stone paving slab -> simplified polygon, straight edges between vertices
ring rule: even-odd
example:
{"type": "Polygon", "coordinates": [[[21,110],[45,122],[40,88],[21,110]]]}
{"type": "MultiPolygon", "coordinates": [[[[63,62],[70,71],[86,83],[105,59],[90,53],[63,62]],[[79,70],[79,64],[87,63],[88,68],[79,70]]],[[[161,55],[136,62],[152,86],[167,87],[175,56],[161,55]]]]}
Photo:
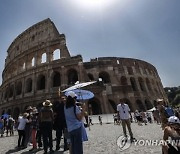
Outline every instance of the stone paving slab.
{"type": "MultiPolygon", "coordinates": [[[[103,124],[102,126],[98,124],[96,124],[92,126],[90,132],[87,128],[87,132],[89,137],[89,141],[85,142],[84,143],[84,154],[120,154],[118,153],[125,154],[160,154],[161,152],[161,146],[159,145],[157,146],[153,145],[143,146],[141,141],[141,145],[134,145],[135,143],[131,144],[131,146],[127,149],[123,151],[117,146],[117,140],[119,136],[123,135],[122,128],[122,126],[111,124],[103,124]]],[[[134,135],[134,137],[138,140],[143,140],[147,139],[149,140],[153,139],[154,140],[158,140],[162,139],[162,135],[163,133],[160,127],[160,125],[154,124],[150,124],[142,126],[138,126],[137,123],[132,123],[132,128],[134,135]]],[[[32,153],[28,151],[33,147],[29,145],[26,149],[18,151],[14,148],[17,146],[17,142],[18,138],[17,132],[15,132],[15,135],[10,137],[6,137],[0,138],[0,154],[30,154],[32,153]]],[[[63,152],[63,151],[62,147],[60,150],[55,152],[54,154],[67,154],[70,152],[63,152]]],[[[39,150],[36,154],[43,154],[43,150],[39,150]]],[[[55,140],[54,142],[54,149],[55,147],[55,140]]],[[[52,135],[55,135],[54,131],[52,135]]]]}

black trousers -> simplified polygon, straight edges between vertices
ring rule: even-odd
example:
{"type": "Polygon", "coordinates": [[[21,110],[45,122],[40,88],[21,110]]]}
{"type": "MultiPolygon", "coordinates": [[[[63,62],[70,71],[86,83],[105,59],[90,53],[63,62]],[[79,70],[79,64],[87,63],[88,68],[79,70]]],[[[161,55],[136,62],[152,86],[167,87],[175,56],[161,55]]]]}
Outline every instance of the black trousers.
{"type": "MultiPolygon", "coordinates": [[[[60,146],[61,136],[62,138],[62,133],[64,133],[64,129],[62,128],[57,128],[56,131],[56,147],[58,148],[60,146]]],[[[67,140],[64,136],[64,150],[67,149],[67,140]]]]}
{"type": "Polygon", "coordinates": [[[19,134],[18,143],[18,147],[22,147],[20,146],[24,147],[25,141],[25,130],[18,130],[18,136],[19,134]]]}
{"type": "Polygon", "coordinates": [[[43,143],[44,151],[47,151],[48,147],[49,147],[51,151],[53,149],[52,136],[52,122],[41,122],[41,126],[40,127],[43,138],[43,143]]]}

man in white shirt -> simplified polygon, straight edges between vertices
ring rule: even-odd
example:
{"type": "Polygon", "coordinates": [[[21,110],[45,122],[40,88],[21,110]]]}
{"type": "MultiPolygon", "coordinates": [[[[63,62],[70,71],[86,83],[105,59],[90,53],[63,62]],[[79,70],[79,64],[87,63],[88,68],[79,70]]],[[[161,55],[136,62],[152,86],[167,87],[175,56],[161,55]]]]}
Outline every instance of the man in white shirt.
{"type": "Polygon", "coordinates": [[[123,132],[125,137],[127,137],[126,129],[126,125],[127,126],[130,136],[132,142],[134,140],[133,135],[131,128],[130,117],[130,110],[128,105],[124,103],[124,100],[122,99],[120,99],[120,104],[117,105],[118,116],[122,122],[123,132]]]}

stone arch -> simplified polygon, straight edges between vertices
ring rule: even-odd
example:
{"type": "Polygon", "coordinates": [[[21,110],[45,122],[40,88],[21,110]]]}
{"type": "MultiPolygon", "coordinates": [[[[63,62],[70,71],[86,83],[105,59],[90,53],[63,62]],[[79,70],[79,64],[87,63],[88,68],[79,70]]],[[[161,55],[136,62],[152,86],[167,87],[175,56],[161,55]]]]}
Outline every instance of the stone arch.
{"type": "Polygon", "coordinates": [[[17,107],[16,107],[13,112],[13,117],[14,119],[18,119],[18,117],[20,113],[20,109],[17,107]]]}
{"type": "Polygon", "coordinates": [[[69,69],[67,73],[68,80],[68,84],[71,85],[78,81],[78,74],[76,70],[74,69],[69,69]]]}
{"type": "Polygon", "coordinates": [[[53,51],[53,60],[57,60],[60,59],[60,49],[57,49],[53,51]]]}
{"type": "Polygon", "coordinates": [[[110,77],[108,73],[104,71],[99,73],[99,78],[102,78],[102,81],[105,83],[111,83],[110,77]]]}
{"type": "Polygon", "coordinates": [[[32,57],[31,62],[31,66],[34,67],[35,65],[35,57],[32,57]]]}
{"type": "Polygon", "coordinates": [[[59,87],[61,85],[61,81],[60,74],[58,71],[54,71],[52,75],[52,87],[59,87]]]}
{"type": "Polygon", "coordinates": [[[146,98],[145,103],[145,105],[147,110],[154,108],[153,107],[152,103],[148,100],[146,98]]]}
{"type": "Polygon", "coordinates": [[[131,103],[129,99],[125,98],[123,98],[124,103],[125,103],[129,106],[130,110],[130,111],[134,111],[134,110],[131,103]]]}
{"type": "Polygon", "coordinates": [[[47,61],[47,54],[45,53],[44,52],[41,56],[41,63],[46,63],[47,61]]]}
{"type": "Polygon", "coordinates": [[[144,91],[145,93],[145,88],[144,81],[140,76],[138,79],[141,91],[144,91]]]}
{"type": "Polygon", "coordinates": [[[111,106],[114,111],[114,112],[112,113],[117,112],[117,106],[115,102],[112,100],[110,99],[108,100],[111,106]]]}
{"type": "Polygon", "coordinates": [[[90,115],[95,115],[102,114],[102,112],[100,102],[97,98],[92,98],[94,99],[90,99],[88,102],[88,111],[90,115]]]}
{"type": "Polygon", "coordinates": [[[45,89],[46,85],[46,80],[45,75],[41,74],[37,77],[37,90],[41,90],[45,89]]]}
{"type": "Polygon", "coordinates": [[[146,84],[149,91],[153,91],[152,90],[151,84],[148,78],[146,78],[146,84]]]}
{"type": "Polygon", "coordinates": [[[25,93],[32,92],[32,80],[33,79],[29,78],[26,80],[25,89],[25,93]]]}
{"type": "Polygon", "coordinates": [[[140,111],[145,111],[145,108],[141,100],[136,100],[137,109],[140,111]]]}
{"type": "Polygon", "coordinates": [[[12,98],[14,93],[14,85],[11,85],[9,89],[9,98],[12,98]]]}
{"type": "Polygon", "coordinates": [[[131,77],[130,80],[133,91],[138,91],[138,90],[135,78],[133,77],[131,77]]]}
{"type": "Polygon", "coordinates": [[[3,110],[1,114],[1,115],[5,114],[5,110],[3,110]]]}
{"type": "Polygon", "coordinates": [[[11,109],[8,109],[7,112],[7,114],[11,115],[11,109]]]}
{"type": "Polygon", "coordinates": [[[128,85],[127,80],[128,79],[124,76],[122,76],[120,80],[121,80],[121,85],[125,85],[123,86],[128,85]]]}
{"type": "Polygon", "coordinates": [[[94,76],[90,73],[88,73],[89,80],[92,81],[94,80],[94,76]]]}
{"type": "Polygon", "coordinates": [[[16,86],[16,95],[20,95],[22,92],[22,83],[23,82],[19,81],[16,86]]]}

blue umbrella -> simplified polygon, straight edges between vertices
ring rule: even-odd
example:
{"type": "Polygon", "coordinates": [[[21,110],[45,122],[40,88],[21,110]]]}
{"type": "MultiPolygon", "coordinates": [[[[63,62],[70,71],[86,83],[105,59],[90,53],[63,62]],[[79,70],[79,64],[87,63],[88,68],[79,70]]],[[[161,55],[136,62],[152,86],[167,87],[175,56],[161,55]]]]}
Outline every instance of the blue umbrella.
{"type": "Polygon", "coordinates": [[[9,118],[9,115],[6,113],[2,115],[3,119],[8,118],[9,118]]]}
{"type": "MultiPolygon", "coordinates": [[[[73,89],[75,90],[70,90],[72,91],[77,95],[77,99],[80,100],[86,100],[90,99],[94,97],[94,95],[91,91],[79,89],[73,89]]],[[[67,96],[69,91],[66,91],[65,94],[67,96]]]]}

